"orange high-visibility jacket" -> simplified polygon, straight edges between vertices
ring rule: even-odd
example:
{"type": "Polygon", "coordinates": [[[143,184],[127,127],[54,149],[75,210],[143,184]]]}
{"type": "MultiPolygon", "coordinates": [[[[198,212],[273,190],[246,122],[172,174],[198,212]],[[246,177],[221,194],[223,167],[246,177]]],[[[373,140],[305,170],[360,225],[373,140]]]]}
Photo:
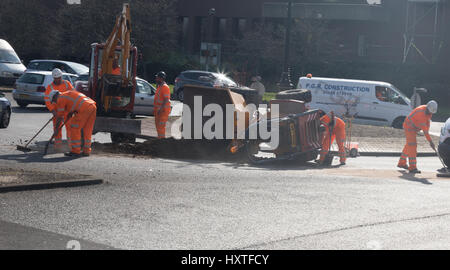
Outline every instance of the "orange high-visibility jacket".
{"type": "Polygon", "coordinates": [[[159,110],[160,108],[163,110],[161,111],[170,111],[171,107],[170,98],[170,89],[168,85],[166,84],[162,84],[164,85],[158,86],[155,96],[154,102],[154,106],[155,112],[159,110]],[[167,98],[167,102],[164,107],[164,108],[161,108],[163,103],[167,98]]]}
{"type": "MultiPolygon", "coordinates": [[[[333,129],[334,130],[345,129],[345,122],[341,119],[335,116],[335,125],[333,129]]],[[[322,124],[324,124],[329,130],[329,124],[331,121],[331,120],[330,116],[326,115],[320,119],[320,120],[322,124]]]]}
{"type": "Polygon", "coordinates": [[[118,68],[113,69],[111,73],[113,75],[121,75],[121,71],[120,67],[116,67],[118,68]]]}
{"type": "Polygon", "coordinates": [[[89,106],[89,104],[96,104],[96,102],[83,94],[77,91],[68,91],[61,94],[60,95],[57,101],[56,108],[58,117],[63,117],[65,113],[66,114],[73,112],[79,112],[83,110],[85,106],[89,106]]]}
{"type": "Polygon", "coordinates": [[[432,117],[432,113],[428,114],[426,113],[427,109],[427,105],[421,105],[414,109],[410,114],[405,120],[403,126],[403,127],[406,131],[413,132],[418,132],[421,130],[423,131],[425,136],[428,141],[431,141],[431,138],[429,134],[430,122],[432,117]]]}
{"type": "Polygon", "coordinates": [[[49,111],[51,111],[55,110],[55,106],[57,105],[51,103],[51,100],[49,99],[49,95],[51,91],[56,90],[60,92],[61,93],[63,93],[67,91],[72,90],[74,89],[72,85],[69,81],[63,80],[62,79],[62,83],[59,85],[54,84],[53,82],[49,85],[47,87],[44,96],[45,105],[46,105],[49,111]]]}

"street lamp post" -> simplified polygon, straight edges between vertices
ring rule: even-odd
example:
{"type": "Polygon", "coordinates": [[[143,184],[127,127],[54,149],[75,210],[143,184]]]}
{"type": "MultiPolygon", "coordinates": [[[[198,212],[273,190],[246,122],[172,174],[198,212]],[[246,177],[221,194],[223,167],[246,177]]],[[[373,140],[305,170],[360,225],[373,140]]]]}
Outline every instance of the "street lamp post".
{"type": "Polygon", "coordinates": [[[292,2],[288,2],[288,14],[286,22],[285,44],[284,52],[283,69],[279,83],[277,84],[280,91],[292,89],[294,87],[291,81],[290,74],[289,60],[290,56],[290,43],[291,35],[292,13],[292,2]]]}

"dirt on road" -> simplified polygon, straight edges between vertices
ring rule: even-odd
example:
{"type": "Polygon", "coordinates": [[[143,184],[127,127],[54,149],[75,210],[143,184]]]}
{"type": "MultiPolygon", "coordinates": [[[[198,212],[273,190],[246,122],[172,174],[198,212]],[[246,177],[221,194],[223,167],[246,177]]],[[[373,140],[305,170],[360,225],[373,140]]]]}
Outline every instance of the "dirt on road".
{"type": "Polygon", "coordinates": [[[46,182],[55,182],[72,180],[85,179],[89,177],[85,175],[67,174],[53,173],[49,173],[37,171],[16,170],[10,169],[1,169],[0,182],[0,187],[22,184],[32,184],[46,182]]]}

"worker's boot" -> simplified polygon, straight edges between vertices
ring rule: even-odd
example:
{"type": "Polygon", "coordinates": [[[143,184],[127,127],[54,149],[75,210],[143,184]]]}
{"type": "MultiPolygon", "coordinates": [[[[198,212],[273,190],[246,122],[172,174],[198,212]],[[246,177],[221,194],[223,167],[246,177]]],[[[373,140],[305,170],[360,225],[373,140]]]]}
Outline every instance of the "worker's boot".
{"type": "Polygon", "coordinates": [[[85,157],[89,157],[90,155],[90,153],[84,153],[83,151],[82,156],[85,157]]]}
{"type": "Polygon", "coordinates": [[[397,167],[400,168],[407,170],[409,170],[409,169],[408,165],[404,164],[398,164],[397,167]]]}
{"type": "Polygon", "coordinates": [[[416,168],[412,169],[410,169],[409,172],[413,174],[419,174],[422,172],[416,168]]]}
{"type": "Polygon", "coordinates": [[[64,154],[65,156],[70,157],[81,157],[81,154],[70,152],[68,152],[64,154]]]}

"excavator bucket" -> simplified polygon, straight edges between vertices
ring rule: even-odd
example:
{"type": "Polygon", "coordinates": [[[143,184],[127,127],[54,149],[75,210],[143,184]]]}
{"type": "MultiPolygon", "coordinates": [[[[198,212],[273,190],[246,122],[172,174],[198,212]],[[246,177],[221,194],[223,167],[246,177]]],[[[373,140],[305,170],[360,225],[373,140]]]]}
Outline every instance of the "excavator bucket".
{"type": "MultiPolygon", "coordinates": [[[[238,132],[245,132],[250,122],[254,122],[253,112],[248,108],[242,95],[233,92],[228,89],[197,86],[191,85],[186,85],[184,88],[184,104],[188,106],[190,110],[189,111],[183,110],[183,119],[186,119],[187,116],[191,119],[190,124],[190,134],[183,134],[183,136],[190,135],[190,138],[197,139],[206,139],[203,133],[203,128],[199,129],[197,121],[201,118],[201,127],[204,127],[206,122],[213,118],[220,119],[217,123],[222,124],[221,127],[215,125],[215,130],[222,130],[221,134],[216,133],[216,139],[236,139],[238,132]],[[222,114],[220,115],[215,115],[216,112],[212,115],[208,113],[202,113],[210,110],[207,108],[214,108],[210,106],[213,105],[215,109],[220,107],[222,114]],[[230,110],[232,107],[234,110],[231,124],[228,116],[228,123],[227,121],[227,113],[230,114],[230,110]],[[229,129],[233,125],[233,130],[229,129]]],[[[183,120],[183,129],[185,129],[187,123],[183,120]]]]}

